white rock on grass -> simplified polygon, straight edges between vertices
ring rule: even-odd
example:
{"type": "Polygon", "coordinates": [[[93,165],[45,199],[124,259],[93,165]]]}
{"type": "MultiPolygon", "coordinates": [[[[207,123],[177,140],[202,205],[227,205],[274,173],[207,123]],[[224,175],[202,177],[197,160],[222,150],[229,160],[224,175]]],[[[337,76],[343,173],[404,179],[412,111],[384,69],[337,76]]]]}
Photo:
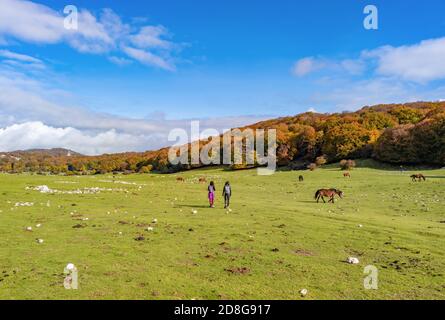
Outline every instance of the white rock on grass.
{"type": "Polygon", "coordinates": [[[36,227],[36,228],[40,228],[42,225],[41,224],[37,224],[36,227]]]}
{"type": "Polygon", "coordinates": [[[350,264],[359,264],[359,259],[354,257],[348,257],[347,262],[350,264]]]}
{"type": "Polygon", "coordinates": [[[40,186],[37,186],[37,187],[33,189],[42,193],[53,193],[53,192],[48,186],[44,185],[40,186]]]}
{"type": "Polygon", "coordinates": [[[36,242],[39,244],[43,244],[44,242],[44,240],[42,239],[36,239],[36,242]]]}
{"type": "Polygon", "coordinates": [[[199,212],[197,210],[193,209],[192,212],[192,214],[196,214],[199,212]]]}
{"type": "Polygon", "coordinates": [[[26,231],[30,231],[31,232],[32,231],[32,227],[28,227],[27,226],[26,231]]]}
{"type": "Polygon", "coordinates": [[[152,227],[148,227],[146,230],[150,232],[154,231],[154,228],[152,227]]]}
{"type": "Polygon", "coordinates": [[[157,219],[153,219],[152,222],[153,223],[157,223],[159,221],[157,219]]]}
{"type": "Polygon", "coordinates": [[[17,202],[16,204],[15,202],[15,207],[30,207],[34,205],[34,203],[30,202],[17,202]]]}
{"type": "Polygon", "coordinates": [[[308,294],[308,290],[307,289],[304,289],[300,290],[300,294],[303,298],[304,297],[308,294]]]}

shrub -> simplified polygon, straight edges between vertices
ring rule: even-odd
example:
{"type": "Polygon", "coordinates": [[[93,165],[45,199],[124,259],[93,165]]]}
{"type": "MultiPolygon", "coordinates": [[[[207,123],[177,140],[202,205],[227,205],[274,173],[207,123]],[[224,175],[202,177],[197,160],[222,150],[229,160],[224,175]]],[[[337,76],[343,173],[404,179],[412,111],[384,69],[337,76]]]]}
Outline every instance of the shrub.
{"type": "Polygon", "coordinates": [[[315,161],[315,163],[317,166],[321,166],[327,163],[327,158],[324,154],[323,156],[317,157],[315,161]]]}
{"type": "Polygon", "coordinates": [[[340,166],[342,170],[352,170],[356,165],[355,161],[353,160],[345,160],[345,159],[340,161],[340,166]]]}

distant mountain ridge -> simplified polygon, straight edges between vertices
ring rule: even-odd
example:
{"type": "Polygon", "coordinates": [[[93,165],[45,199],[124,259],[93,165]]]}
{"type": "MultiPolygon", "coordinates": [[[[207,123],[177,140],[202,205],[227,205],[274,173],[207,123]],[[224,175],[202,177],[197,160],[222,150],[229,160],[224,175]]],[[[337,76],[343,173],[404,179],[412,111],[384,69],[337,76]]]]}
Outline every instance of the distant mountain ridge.
{"type": "Polygon", "coordinates": [[[0,152],[0,155],[10,155],[14,156],[27,155],[52,156],[50,157],[72,156],[85,156],[72,150],[67,149],[63,148],[53,148],[51,149],[35,149],[19,150],[8,152],[0,152]]]}

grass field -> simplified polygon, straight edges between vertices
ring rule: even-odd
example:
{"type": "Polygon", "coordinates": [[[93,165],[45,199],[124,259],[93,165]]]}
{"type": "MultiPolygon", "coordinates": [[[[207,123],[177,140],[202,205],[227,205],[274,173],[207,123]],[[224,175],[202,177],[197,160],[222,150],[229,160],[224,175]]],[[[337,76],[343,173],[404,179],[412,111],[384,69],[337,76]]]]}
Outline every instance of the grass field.
{"type": "Polygon", "coordinates": [[[304,172],[305,182],[298,182],[299,172],[278,172],[272,176],[257,176],[255,170],[231,172],[215,169],[198,170],[176,175],[119,175],[113,184],[111,175],[74,177],[23,175],[0,175],[0,299],[303,299],[298,292],[305,287],[309,291],[305,299],[445,299],[445,194],[445,170],[422,171],[427,177],[427,182],[413,183],[409,177],[410,172],[358,168],[352,171],[352,179],[344,178],[340,169],[328,167],[314,172],[304,172]],[[314,192],[323,187],[334,187],[345,191],[345,198],[333,204],[315,203],[314,192]],[[94,194],[46,194],[27,188],[41,185],[61,191],[95,187],[110,189],[94,194]],[[79,290],[67,290],[63,287],[64,267],[73,262],[79,270],[79,290]],[[379,290],[365,290],[363,284],[365,265],[375,265],[379,271],[379,290]],[[217,208],[211,210],[207,205],[206,184],[198,184],[199,176],[215,181],[217,189],[217,208]],[[226,179],[231,181],[233,192],[231,213],[222,208],[221,190],[226,179]],[[359,265],[344,263],[349,256],[360,258],[359,265]],[[32,202],[33,206],[15,206],[19,202],[32,202]],[[184,183],[175,181],[178,176],[186,178],[184,183]],[[141,234],[146,240],[135,241],[141,234]],[[38,244],[35,239],[43,239],[44,243],[38,244]],[[31,225],[33,232],[26,230],[31,225]]]}

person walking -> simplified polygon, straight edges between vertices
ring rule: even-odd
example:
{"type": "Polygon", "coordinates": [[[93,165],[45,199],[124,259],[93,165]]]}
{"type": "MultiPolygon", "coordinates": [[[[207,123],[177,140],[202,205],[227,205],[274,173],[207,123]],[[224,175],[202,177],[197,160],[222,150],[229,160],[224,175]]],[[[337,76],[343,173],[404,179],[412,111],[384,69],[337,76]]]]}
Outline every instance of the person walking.
{"type": "Polygon", "coordinates": [[[215,193],[216,189],[213,181],[211,181],[209,186],[208,187],[208,195],[209,203],[211,208],[214,208],[215,193]]]}
{"type": "Polygon", "coordinates": [[[224,186],[223,190],[224,204],[224,208],[228,208],[230,204],[230,200],[232,193],[231,187],[229,182],[227,181],[224,186]]]}

